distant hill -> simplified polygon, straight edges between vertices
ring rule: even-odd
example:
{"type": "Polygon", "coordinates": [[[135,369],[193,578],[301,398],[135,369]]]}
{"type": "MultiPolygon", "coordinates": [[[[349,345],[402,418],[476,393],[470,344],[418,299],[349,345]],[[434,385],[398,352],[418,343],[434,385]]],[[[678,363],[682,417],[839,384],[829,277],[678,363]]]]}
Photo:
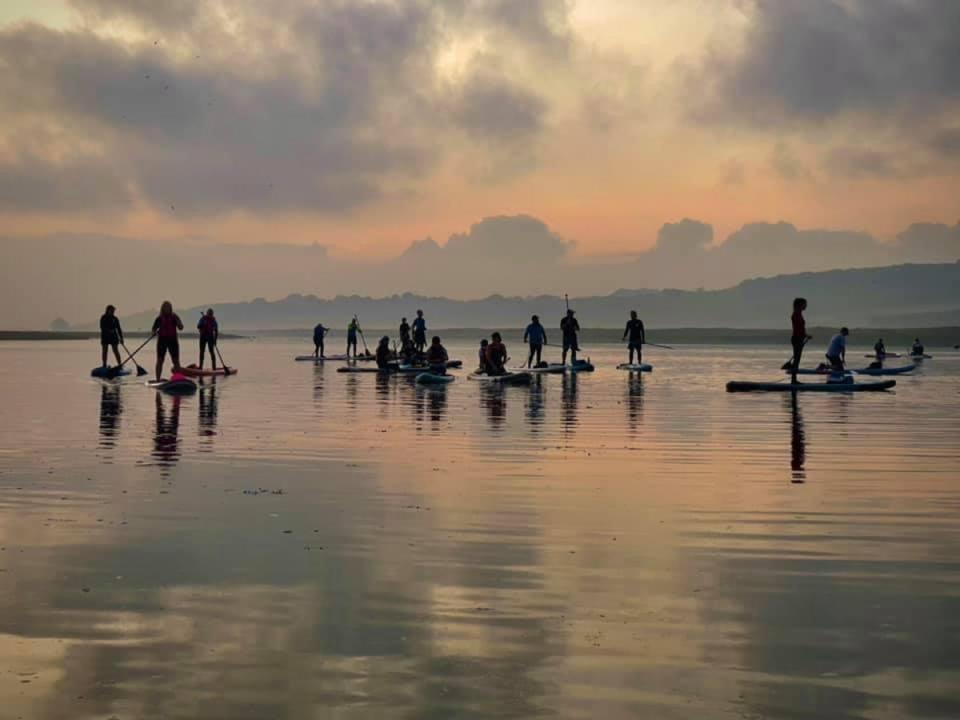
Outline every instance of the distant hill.
{"type": "MultiPolygon", "coordinates": [[[[900,327],[916,326],[921,319],[944,318],[944,324],[954,324],[960,313],[960,263],[942,264],[910,264],[885,267],[805,273],[747,280],[729,289],[710,291],[661,290],[619,290],[609,295],[570,299],[582,325],[593,327],[620,327],[631,309],[636,309],[650,327],[765,328],[788,326],[792,299],[801,295],[809,299],[808,324],[826,326],[841,325],[900,327]]],[[[328,299],[296,294],[274,302],[259,298],[249,301],[215,305],[220,325],[234,331],[311,327],[319,321],[332,328],[343,328],[356,313],[366,328],[394,328],[402,316],[412,319],[418,307],[424,310],[431,328],[460,327],[491,328],[520,326],[533,314],[539,314],[548,327],[555,327],[564,313],[564,299],[556,296],[510,297],[495,295],[481,300],[463,301],[407,294],[378,298],[343,296],[328,299]]],[[[123,318],[125,329],[147,329],[156,315],[155,310],[123,318]]],[[[205,306],[177,310],[191,329],[205,306]]]]}

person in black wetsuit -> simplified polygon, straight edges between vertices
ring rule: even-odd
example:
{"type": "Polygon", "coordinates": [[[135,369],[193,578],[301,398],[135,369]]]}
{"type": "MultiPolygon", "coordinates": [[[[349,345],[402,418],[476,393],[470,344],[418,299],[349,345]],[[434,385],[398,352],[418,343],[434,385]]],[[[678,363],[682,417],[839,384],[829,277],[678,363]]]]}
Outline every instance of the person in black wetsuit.
{"type": "Polygon", "coordinates": [[[325,335],[330,331],[324,327],[322,323],[320,323],[315,326],[313,333],[313,339],[315,346],[314,357],[319,358],[324,357],[324,341],[325,335]]]}
{"type": "Polygon", "coordinates": [[[432,339],[431,344],[426,353],[426,360],[431,373],[441,375],[445,375],[449,356],[447,351],[441,343],[441,338],[435,335],[432,339]]]}
{"type": "Polygon", "coordinates": [[[578,341],[577,336],[580,330],[579,324],[575,317],[575,311],[568,308],[566,316],[560,321],[560,328],[562,332],[562,363],[566,364],[567,353],[570,352],[571,360],[571,364],[576,364],[576,354],[579,350],[578,341]]]}
{"type": "Polygon", "coordinates": [[[104,313],[100,319],[100,329],[101,353],[102,367],[107,368],[107,362],[108,347],[112,348],[118,367],[122,363],[119,351],[119,345],[124,342],[122,330],[118,319],[115,314],[116,308],[112,305],[107,305],[104,313]]]}
{"type": "Polygon", "coordinates": [[[627,340],[629,335],[628,347],[629,351],[629,363],[633,364],[634,351],[636,350],[637,364],[642,363],[642,345],[645,341],[645,331],[643,322],[639,320],[636,310],[630,312],[630,319],[626,324],[622,340],[627,340]]]}

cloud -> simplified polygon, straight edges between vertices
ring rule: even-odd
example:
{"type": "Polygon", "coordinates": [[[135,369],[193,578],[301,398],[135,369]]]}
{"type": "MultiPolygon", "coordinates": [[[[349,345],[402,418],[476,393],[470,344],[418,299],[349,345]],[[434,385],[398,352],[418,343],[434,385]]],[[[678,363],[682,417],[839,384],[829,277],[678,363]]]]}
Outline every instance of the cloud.
{"type": "Polygon", "coordinates": [[[895,158],[889,153],[884,151],[866,148],[848,147],[839,147],[831,150],[827,153],[823,163],[826,170],[837,176],[853,179],[869,177],[900,177],[904,175],[904,171],[899,167],[895,158]]]}
{"type": "Polygon", "coordinates": [[[505,78],[487,77],[481,75],[468,81],[463,88],[454,106],[453,113],[458,124],[472,135],[496,142],[509,142],[526,141],[538,134],[544,126],[547,103],[535,93],[511,82],[505,78]]]}
{"type": "Polygon", "coordinates": [[[954,127],[940,129],[934,134],[929,143],[930,147],[937,153],[950,159],[960,158],[960,128],[954,127]]]}

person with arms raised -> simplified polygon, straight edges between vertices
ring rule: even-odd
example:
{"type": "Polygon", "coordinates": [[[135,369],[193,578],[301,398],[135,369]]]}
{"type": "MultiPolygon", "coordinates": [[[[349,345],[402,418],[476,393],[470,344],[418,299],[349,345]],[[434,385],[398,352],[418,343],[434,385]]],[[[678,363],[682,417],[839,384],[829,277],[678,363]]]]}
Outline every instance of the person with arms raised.
{"type": "Polygon", "coordinates": [[[112,304],[106,306],[104,314],[100,317],[100,334],[102,367],[107,368],[107,362],[108,348],[112,348],[118,367],[122,364],[118,346],[124,342],[122,329],[120,325],[119,320],[116,316],[116,308],[112,304]]]}
{"type": "Polygon", "coordinates": [[[153,332],[157,337],[156,381],[161,380],[165,356],[169,352],[174,372],[179,372],[180,366],[178,331],[185,329],[178,315],[174,313],[171,301],[164,301],[161,306],[160,313],[155,320],[152,327],[153,332]]]}
{"type": "Polygon", "coordinates": [[[208,308],[206,312],[200,319],[197,325],[199,333],[199,344],[200,350],[199,369],[203,369],[204,358],[206,349],[208,348],[212,363],[212,369],[217,370],[215,350],[219,334],[219,328],[212,308],[208,308]]]}

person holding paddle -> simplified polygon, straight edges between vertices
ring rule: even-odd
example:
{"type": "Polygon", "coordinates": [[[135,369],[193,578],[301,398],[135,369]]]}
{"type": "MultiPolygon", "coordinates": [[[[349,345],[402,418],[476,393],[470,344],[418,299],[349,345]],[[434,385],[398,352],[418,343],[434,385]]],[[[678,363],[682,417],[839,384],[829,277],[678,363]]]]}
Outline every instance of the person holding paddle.
{"type": "Polygon", "coordinates": [[[575,317],[575,311],[567,307],[566,316],[560,321],[560,327],[562,334],[562,364],[566,364],[567,355],[569,350],[571,358],[571,365],[576,364],[576,354],[579,350],[578,341],[577,337],[580,330],[579,324],[575,317]]]}
{"type": "Polygon", "coordinates": [[[645,330],[643,322],[639,319],[636,310],[630,311],[630,319],[626,324],[622,339],[626,341],[629,336],[628,348],[629,354],[629,364],[633,364],[634,351],[637,357],[637,364],[642,364],[642,346],[645,341],[645,330]]]}
{"type": "Polygon", "coordinates": [[[166,354],[169,352],[174,372],[180,371],[178,332],[183,330],[184,326],[178,315],[174,313],[171,301],[164,301],[161,306],[160,313],[155,320],[152,327],[153,332],[157,337],[157,349],[156,380],[160,382],[166,354]]]}
{"type": "Polygon", "coordinates": [[[202,371],[204,360],[205,352],[209,347],[209,352],[211,359],[213,371],[217,369],[215,352],[219,333],[219,327],[212,308],[208,308],[205,314],[201,316],[197,326],[199,333],[199,342],[200,352],[199,367],[202,371]]]}
{"type": "Polygon", "coordinates": [[[357,319],[355,318],[349,322],[347,330],[347,341],[346,354],[349,359],[350,355],[350,349],[353,348],[353,356],[355,360],[357,356],[357,336],[359,325],[357,319]]]}
{"type": "Polygon", "coordinates": [[[108,347],[112,348],[118,367],[122,364],[118,346],[124,343],[122,330],[118,319],[115,314],[116,308],[112,304],[106,306],[104,314],[100,317],[100,332],[102,368],[107,368],[107,363],[108,347]]]}
{"type": "Polygon", "coordinates": [[[324,357],[324,341],[325,335],[330,331],[324,327],[322,323],[318,323],[315,327],[313,333],[313,339],[315,346],[314,357],[318,359],[324,357]]]}
{"type": "Polygon", "coordinates": [[[791,341],[793,352],[793,357],[790,364],[791,376],[791,381],[794,385],[798,382],[797,375],[804,346],[812,337],[807,334],[805,321],[803,313],[807,308],[807,300],[804,298],[795,298],[793,302],[793,312],[791,316],[792,328],[792,334],[791,341]]]}

